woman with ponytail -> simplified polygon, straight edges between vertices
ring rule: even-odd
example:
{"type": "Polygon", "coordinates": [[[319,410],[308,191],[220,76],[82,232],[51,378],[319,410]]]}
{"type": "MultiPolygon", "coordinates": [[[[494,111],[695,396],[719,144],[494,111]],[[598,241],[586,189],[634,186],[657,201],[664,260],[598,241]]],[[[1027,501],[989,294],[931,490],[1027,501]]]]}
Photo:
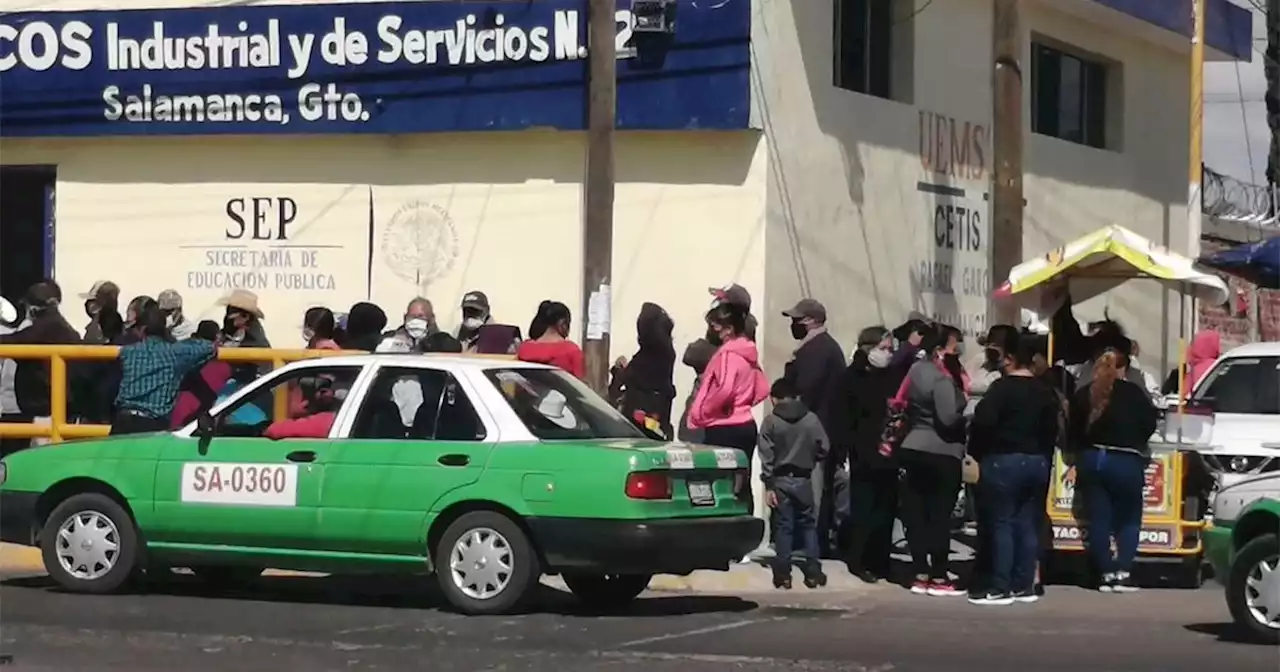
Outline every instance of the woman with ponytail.
{"type": "Polygon", "coordinates": [[[1150,458],[1149,438],[1156,428],[1158,413],[1145,389],[1127,379],[1132,344],[1126,339],[1108,344],[1094,362],[1091,380],[1076,391],[1071,401],[1068,442],[1075,455],[1078,491],[1083,495],[1088,529],[1088,553],[1101,577],[1099,590],[1103,592],[1132,592],[1131,569],[1136,555],[1143,510],[1145,471],[1150,458]],[[1113,537],[1116,551],[1112,553],[1113,537]]]}
{"type": "Polygon", "coordinates": [[[541,302],[530,327],[530,340],[522,341],[516,351],[516,358],[521,361],[547,364],[558,367],[581,379],[585,377],[584,355],[580,347],[568,339],[571,322],[570,310],[565,304],[549,300],[541,302]]]}

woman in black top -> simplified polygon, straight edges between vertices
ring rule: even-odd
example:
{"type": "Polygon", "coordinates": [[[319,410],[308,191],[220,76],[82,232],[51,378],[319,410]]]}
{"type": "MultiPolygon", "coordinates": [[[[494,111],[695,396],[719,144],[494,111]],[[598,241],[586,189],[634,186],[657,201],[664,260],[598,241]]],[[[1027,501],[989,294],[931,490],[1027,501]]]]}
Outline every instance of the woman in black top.
{"type": "Polygon", "coordinates": [[[987,605],[1006,605],[1015,602],[1034,602],[1038,599],[1034,586],[1039,543],[1038,524],[1043,514],[1059,423],[1060,404],[1052,389],[1036,378],[1031,369],[1035,345],[1028,340],[1006,350],[1004,376],[992,383],[976,408],[971,427],[973,437],[971,454],[980,461],[980,527],[990,535],[991,564],[988,590],[983,594],[970,596],[971,603],[987,605]]]}
{"type": "Polygon", "coordinates": [[[1157,427],[1158,413],[1146,391],[1126,378],[1129,361],[1127,340],[1107,348],[1094,363],[1092,380],[1077,391],[1071,401],[1068,443],[1076,454],[1077,491],[1083,494],[1088,528],[1088,552],[1102,578],[1098,589],[1103,592],[1133,592],[1130,571],[1136,554],[1144,504],[1145,471],[1150,457],[1149,438],[1157,427]],[[1110,545],[1114,536],[1116,549],[1114,557],[1110,545]]]}

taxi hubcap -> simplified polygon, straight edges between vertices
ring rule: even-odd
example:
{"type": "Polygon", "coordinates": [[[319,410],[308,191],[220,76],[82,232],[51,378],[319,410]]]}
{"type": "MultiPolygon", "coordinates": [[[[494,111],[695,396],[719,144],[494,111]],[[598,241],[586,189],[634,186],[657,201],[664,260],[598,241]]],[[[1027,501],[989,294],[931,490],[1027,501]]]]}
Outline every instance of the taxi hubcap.
{"type": "Polygon", "coordinates": [[[501,593],[511,581],[513,554],[508,541],[495,530],[488,528],[478,528],[469,531],[457,540],[450,556],[450,568],[452,579],[456,587],[467,596],[479,600],[487,600],[501,593]]]}
{"type": "Polygon", "coordinates": [[[82,580],[95,580],[107,574],[115,565],[119,555],[120,543],[119,534],[115,524],[107,517],[95,511],[82,511],[67,518],[59,528],[55,544],[56,556],[63,570],[73,577],[82,580]]]}
{"type": "Polygon", "coordinates": [[[1245,602],[1252,616],[1260,623],[1270,628],[1280,629],[1280,556],[1272,556],[1261,560],[1248,572],[1245,584],[1245,602]]]}

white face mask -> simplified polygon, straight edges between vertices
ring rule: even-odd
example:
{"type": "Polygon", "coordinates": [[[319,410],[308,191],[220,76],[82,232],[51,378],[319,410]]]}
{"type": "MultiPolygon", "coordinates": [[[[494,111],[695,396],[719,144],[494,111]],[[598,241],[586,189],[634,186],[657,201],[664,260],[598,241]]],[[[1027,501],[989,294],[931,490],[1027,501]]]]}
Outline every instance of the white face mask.
{"type": "Polygon", "coordinates": [[[463,322],[463,327],[468,330],[475,331],[484,324],[483,320],[479,318],[466,318],[463,322]]]}
{"type": "Polygon", "coordinates": [[[312,333],[304,329],[301,333],[302,340],[304,344],[309,344],[314,336],[312,333]]]}
{"type": "Polygon", "coordinates": [[[888,366],[891,360],[892,356],[888,350],[881,348],[874,348],[868,352],[868,361],[871,366],[877,368],[884,368],[888,366]]]}
{"type": "Polygon", "coordinates": [[[429,321],[423,318],[414,318],[405,321],[405,331],[415,340],[419,340],[426,336],[429,329],[429,321]]]}
{"type": "Polygon", "coordinates": [[[166,328],[172,329],[177,323],[177,318],[175,314],[169,314],[166,318],[166,328]]]}

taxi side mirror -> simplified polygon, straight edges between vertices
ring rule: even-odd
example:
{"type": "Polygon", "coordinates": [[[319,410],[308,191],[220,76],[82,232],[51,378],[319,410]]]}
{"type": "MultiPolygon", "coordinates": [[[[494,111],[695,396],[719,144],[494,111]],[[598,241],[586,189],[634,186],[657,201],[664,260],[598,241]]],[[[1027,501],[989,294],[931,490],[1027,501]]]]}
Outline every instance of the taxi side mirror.
{"type": "Polygon", "coordinates": [[[212,438],[216,428],[216,421],[210,413],[203,412],[197,416],[196,425],[196,430],[200,438],[205,439],[212,438]]]}

